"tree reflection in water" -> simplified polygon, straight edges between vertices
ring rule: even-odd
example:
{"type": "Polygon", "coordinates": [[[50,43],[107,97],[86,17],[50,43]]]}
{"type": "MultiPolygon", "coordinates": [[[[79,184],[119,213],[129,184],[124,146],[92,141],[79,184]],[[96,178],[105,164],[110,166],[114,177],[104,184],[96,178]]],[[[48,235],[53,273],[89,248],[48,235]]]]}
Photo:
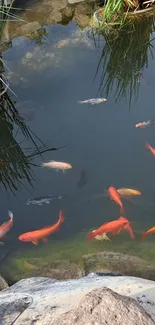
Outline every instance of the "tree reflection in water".
{"type": "Polygon", "coordinates": [[[32,162],[33,157],[40,155],[45,152],[51,150],[57,150],[57,148],[48,148],[42,142],[27,126],[23,120],[15,106],[15,103],[12,99],[13,96],[7,85],[7,82],[3,75],[4,70],[2,57],[0,60],[0,182],[6,191],[11,190],[15,194],[19,186],[25,184],[25,179],[31,185],[34,178],[34,174],[31,167],[36,166],[32,162]],[[21,147],[16,138],[18,132],[22,133],[23,137],[31,141],[31,148],[29,152],[21,147]],[[36,145],[39,139],[41,146],[36,145]]]}
{"type": "Polygon", "coordinates": [[[100,58],[95,77],[96,77],[98,73],[101,73],[101,77],[99,86],[98,95],[103,96],[103,92],[106,97],[112,92],[114,92],[115,99],[116,101],[120,100],[124,98],[128,101],[130,107],[132,99],[137,100],[139,92],[140,85],[140,81],[142,74],[144,68],[148,66],[148,59],[149,51],[153,57],[151,39],[152,34],[155,29],[153,17],[144,17],[141,19],[135,19],[119,30],[114,29],[114,32],[110,32],[104,34],[105,44],[100,58]]]}

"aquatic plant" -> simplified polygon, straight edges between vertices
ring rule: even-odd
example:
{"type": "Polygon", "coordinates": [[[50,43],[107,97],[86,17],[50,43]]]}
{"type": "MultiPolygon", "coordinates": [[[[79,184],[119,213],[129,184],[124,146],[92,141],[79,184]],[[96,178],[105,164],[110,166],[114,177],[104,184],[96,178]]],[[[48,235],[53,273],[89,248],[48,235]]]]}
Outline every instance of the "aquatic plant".
{"type": "Polygon", "coordinates": [[[153,57],[152,51],[151,50],[152,46],[150,38],[150,34],[154,31],[154,23],[152,17],[147,18],[139,19],[129,24],[124,26],[121,30],[115,30],[115,33],[104,33],[105,43],[97,68],[95,78],[99,72],[101,73],[99,88],[98,93],[107,97],[113,90],[116,102],[117,101],[123,98],[127,99],[129,102],[129,107],[133,98],[137,100],[138,96],[143,69],[148,66],[148,56],[150,52],[153,57]],[[100,72],[101,68],[103,72],[100,72]]]}
{"type": "Polygon", "coordinates": [[[140,13],[144,13],[151,9],[150,7],[154,6],[154,0],[105,0],[103,8],[100,9],[95,12],[95,18],[100,22],[100,26],[103,30],[107,24],[117,25],[119,23],[120,27],[125,24],[128,16],[129,14],[129,20],[131,15],[136,17],[136,15],[140,13]]]}

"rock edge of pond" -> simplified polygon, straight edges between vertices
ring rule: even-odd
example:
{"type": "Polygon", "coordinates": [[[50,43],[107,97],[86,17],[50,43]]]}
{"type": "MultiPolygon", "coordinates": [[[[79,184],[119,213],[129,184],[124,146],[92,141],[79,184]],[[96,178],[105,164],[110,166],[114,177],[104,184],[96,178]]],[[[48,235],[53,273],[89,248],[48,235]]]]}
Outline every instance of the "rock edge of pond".
{"type": "Polygon", "coordinates": [[[119,253],[117,252],[106,251],[104,252],[98,252],[96,253],[83,255],[75,259],[71,258],[66,258],[61,256],[56,257],[51,255],[50,258],[47,256],[23,257],[22,252],[19,256],[13,255],[4,261],[0,267],[0,272],[8,284],[11,285],[24,278],[31,277],[45,277],[54,278],[58,280],[77,279],[87,275],[92,272],[96,272],[108,275],[118,275],[135,276],[151,280],[155,280],[155,265],[150,262],[136,256],[119,253]]]}
{"type": "Polygon", "coordinates": [[[92,273],[79,279],[75,279],[64,281],[42,277],[35,277],[21,280],[11,287],[0,292],[0,325],[7,325],[15,323],[17,325],[31,325],[35,323],[37,325],[43,324],[58,325],[68,325],[72,324],[83,325],[88,325],[97,323],[101,325],[122,324],[131,325],[151,325],[155,324],[155,282],[145,279],[128,276],[102,276],[92,273]]]}

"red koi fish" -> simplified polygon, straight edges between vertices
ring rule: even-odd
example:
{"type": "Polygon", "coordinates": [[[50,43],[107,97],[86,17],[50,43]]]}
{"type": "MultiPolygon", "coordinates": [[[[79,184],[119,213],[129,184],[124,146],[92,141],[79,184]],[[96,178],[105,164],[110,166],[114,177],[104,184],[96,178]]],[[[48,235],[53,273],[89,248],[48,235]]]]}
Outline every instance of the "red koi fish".
{"type": "Polygon", "coordinates": [[[10,220],[8,221],[3,223],[0,227],[0,240],[7,234],[13,225],[13,213],[10,211],[8,211],[8,216],[9,214],[10,220]]]}
{"type": "Polygon", "coordinates": [[[125,213],[123,204],[121,198],[120,194],[118,192],[115,187],[111,186],[110,186],[108,190],[109,195],[111,200],[112,200],[117,204],[120,206],[120,211],[123,216],[125,213]]]}
{"type": "Polygon", "coordinates": [[[88,236],[88,241],[89,241],[93,240],[96,236],[101,235],[104,233],[112,233],[114,235],[126,226],[128,227],[125,229],[129,231],[128,225],[130,225],[128,219],[121,217],[119,219],[109,222],[108,222],[104,224],[96,230],[89,233],[88,232],[87,238],[88,236]]]}
{"type": "Polygon", "coordinates": [[[36,245],[38,245],[39,240],[41,240],[45,243],[48,243],[48,241],[47,237],[52,234],[58,231],[61,225],[64,221],[65,220],[62,209],[59,213],[59,218],[57,222],[56,223],[52,225],[46,226],[44,228],[37,230],[21,234],[18,238],[20,240],[26,242],[31,242],[36,245]]]}
{"type": "Polygon", "coordinates": [[[142,233],[142,239],[146,239],[145,238],[147,235],[155,233],[155,226],[153,226],[153,227],[146,231],[142,233]]]}

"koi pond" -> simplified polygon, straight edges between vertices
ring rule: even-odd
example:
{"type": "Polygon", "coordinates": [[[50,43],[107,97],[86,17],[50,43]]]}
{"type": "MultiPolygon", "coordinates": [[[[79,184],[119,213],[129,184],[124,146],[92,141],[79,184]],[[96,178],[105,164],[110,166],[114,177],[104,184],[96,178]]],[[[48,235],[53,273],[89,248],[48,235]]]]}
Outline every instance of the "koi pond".
{"type": "Polygon", "coordinates": [[[60,279],[79,277],[97,270],[116,272],[155,279],[155,233],[142,240],[141,233],[155,226],[155,165],[154,154],[146,146],[146,142],[155,149],[155,123],[145,128],[135,128],[136,124],[150,120],[155,120],[155,63],[154,16],[133,20],[122,29],[109,30],[102,34],[91,28],[90,22],[94,9],[94,2],[83,2],[72,5],[66,0],[41,1],[33,3],[29,2],[21,12],[18,7],[15,13],[20,20],[7,22],[4,31],[4,38],[1,42],[1,89],[0,148],[1,198],[0,225],[9,220],[8,209],[14,214],[13,226],[1,241],[0,250],[0,273],[10,284],[24,277],[33,276],[49,276],[60,279]],[[129,220],[136,239],[131,239],[129,233],[124,230],[114,235],[107,233],[108,239],[87,241],[87,233],[98,228],[103,224],[120,218],[120,207],[109,198],[107,191],[111,185],[117,189],[126,188],[140,191],[141,195],[121,198],[125,211],[125,217],[129,220]],[[18,239],[21,234],[40,229],[57,222],[60,209],[62,209],[65,219],[58,231],[48,237],[48,243],[41,240],[36,246],[31,242],[25,242],[18,239]],[[70,164],[72,168],[66,170],[43,167],[42,164],[51,160],[70,164]],[[78,102],[94,98],[105,98],[107,101],[92,105],[88,103],[81,104],[78,102]]]}

